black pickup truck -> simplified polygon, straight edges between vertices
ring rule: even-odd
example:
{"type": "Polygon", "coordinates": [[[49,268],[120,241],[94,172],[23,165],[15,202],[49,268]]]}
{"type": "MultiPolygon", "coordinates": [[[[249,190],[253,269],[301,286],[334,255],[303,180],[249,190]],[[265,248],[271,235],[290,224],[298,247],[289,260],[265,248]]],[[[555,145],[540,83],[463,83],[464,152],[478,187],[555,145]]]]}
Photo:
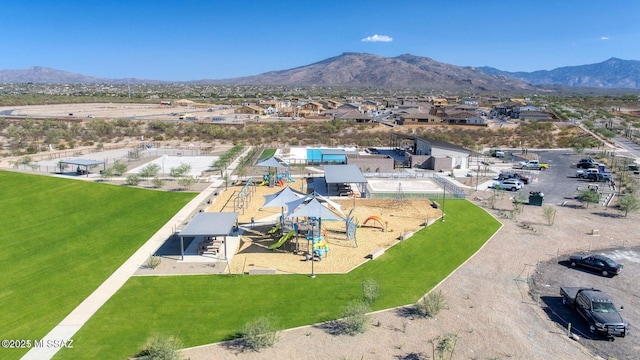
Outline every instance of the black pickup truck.
{"type": "Polygon", "coordinates": [[[581,159],[576,165],[577,168],[588,169],[593,168],[597,168],[599,164],[597,161],[591,158],[584,158],[586,159],[581,159]]]}
{"type": "MultiPolygon", "coordinates": [[[[603,292],[599,290],[591,288],[573,287],[560,287],[560,294],[562,297],[563,304],[570,306],[580,314],[589,324],[589,330],[593,333],[599,333],[611,337],[625,337],[628,330],[628,325],[624,320],[609,297],[603,292]]],[[[621,306],[620,310],[624,309],[621,306]]]]}

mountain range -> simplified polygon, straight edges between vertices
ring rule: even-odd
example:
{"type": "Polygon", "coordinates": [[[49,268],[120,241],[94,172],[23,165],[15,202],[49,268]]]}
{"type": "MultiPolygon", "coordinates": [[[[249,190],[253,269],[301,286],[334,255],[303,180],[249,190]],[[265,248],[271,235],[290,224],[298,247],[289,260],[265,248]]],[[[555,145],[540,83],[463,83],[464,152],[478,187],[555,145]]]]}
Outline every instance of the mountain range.
{"type": "Polygon", "coordinates": [[[508,72],[489,67],[479,67],[478,69],[486,74],[495,75],[502,75],[514,79],[525,81],[533,85],[552,85],[557,84],[572,87],[581,87],[611,89],[617,88],[636,89],[640,89],[640,61],[634,60],[624,60],[616,58],[611,58],[603,62],[586,65],[561,67],[549,71],[545,70],[530,72],[508,72]]]}
{"type": "MultiPolygon", "coordinates": [[[[338,56],[307,65],[285,70],[267,72],[258,75],[219,80],[207,79],[180,83],[200,85],[277,85],[300,86],[327,86],[399,88],[417,88],[458,91],[531,91],[550,86],[575,88],[622,89],[640,89],[640,61],[612,58],[600,63],[529,72],[509,72],[489,67],[462,67],[436,61],[430,58],[406,54],[395,57],[385,57],[364,53],[344,53],[338,56]]],[[[95,83],[118,84],[167,84],[176,82],[130,78],[122,79],[108,79],[83,75],[45,67],[36,66],[21,70],[0,70],[0,83],[29,83],[72,84],[95,83]]]]}

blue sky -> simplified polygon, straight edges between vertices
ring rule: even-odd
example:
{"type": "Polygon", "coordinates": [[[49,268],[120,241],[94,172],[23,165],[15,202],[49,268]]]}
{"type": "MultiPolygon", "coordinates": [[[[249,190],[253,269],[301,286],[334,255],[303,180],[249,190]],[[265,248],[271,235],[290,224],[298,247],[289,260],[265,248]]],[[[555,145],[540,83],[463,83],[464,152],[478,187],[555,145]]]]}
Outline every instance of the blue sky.
{"type": "Polygon", "coordinates": [[[303,66],[348,52],[361,52],[390,57],[406,54],[428,57],[438,61],[460,66],[489,66],[508,71],[550,70],[558,67],[598,63],[613,57],[629,60],[640,60],[640,2],[629,0],[594,1],[590,0],[532,0],[528,1],[476,0],[453,0],[443,1],[421,0],[368,1],[354,0],[297,1],[201,0],[180,1],[112,0],[57,1],[15,0],[3,6],[0,29],[0,69],[23,69],[33,66],[42,66],[88,75],[109,78],[133,77],[146,79],[179,81],[232,78],[303,66]]]}

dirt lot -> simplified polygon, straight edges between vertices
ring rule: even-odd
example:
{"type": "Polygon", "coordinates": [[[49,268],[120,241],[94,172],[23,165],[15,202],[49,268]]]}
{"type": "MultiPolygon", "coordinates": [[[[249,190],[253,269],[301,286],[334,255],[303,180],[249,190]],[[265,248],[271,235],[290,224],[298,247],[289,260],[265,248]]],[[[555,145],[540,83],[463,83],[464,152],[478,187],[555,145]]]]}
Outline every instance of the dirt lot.
{"type": "MultiPolygon", "coordinates": [[[[239,352],[223,342],[186,350],[185,355],[192,359],[225,359],[231,357],[239,359],[426,359],[433,357],[431,340],[449,333],[458,335],[452,359],[548,359],[553,358],[591,359],[600,357],[615,356],[620,352],[610,353],[605,348],[611,344],[590,340],[570,341],[558,320],[549,314],[549,305],[530,293],[529,283],[535,274],[546,271],[546,261],[553,267],[564,254],[590,250],[640,246],[640,241],[632,234],[637,234],[640,226],[638,214],[632,214],[627,218],[619,218],[616,210],[599,207],[581,208],[558,207],[554,225],[549,227],[540,207],[525,207],[521,214],[511,215],[513,205],[507,195],[492,208],[487,209],[504,223],[503,228],[473,257],[436,288],[446,296],[447,308],[434,319],[418,319],[409,317],[399,308],[372,314],[371,327],[366,333],[355,336],[333,335],[321,324],[281,332],[276,346],[259,352],[239,352]],[[591,235],[594,228],[599,235],[591,235]]],[[[622,348],[620,358],[630,358],[623,355],[637,353],[633,332],[629,336],[614,342],[616,348],[622,348]]],[[[638,289],[637,272],[631,266],[619,278],[629,280],[628,289],[638,289]]],[[[557,293],[556,285],[543,285],[552,297],[557,293]]],[[[471,200],[477,196],[487,198],[487,193],[471,194],[471,200]]],[[[624,301],[629,309],[635,305],[630,301],[624,301]]]]}
{"type": "Polygon", "coordinates": [[[532,293],[535,299],[539,298],[541,304],[552,320],[562,327],[566,327],[568,323],[572,323],[572,332],[580,337],[583,344],[596,354],[608,359],[628,359],[635,358],[640,352],[640,342],[633,326],[640,323],[640,310],[636,306],[640,292],[638,287],[640,270],[640,247],[607,249],[600,252],[625,265],[624,269],[622,274],[613,278],[607,277],[577,268],[571,268],[568,264],[566,256],[544,262],[539,265],[532,281],[532,293]],[[602,336],[590,333],[586,322],[568,306],[563,305],[558,295],[559,286],[593,287],[606,292],[619,307],[624,306],[625,310],[620,313],[628,323],[632,324],[630,332],[625,338],[608,339],[602,336]]]}

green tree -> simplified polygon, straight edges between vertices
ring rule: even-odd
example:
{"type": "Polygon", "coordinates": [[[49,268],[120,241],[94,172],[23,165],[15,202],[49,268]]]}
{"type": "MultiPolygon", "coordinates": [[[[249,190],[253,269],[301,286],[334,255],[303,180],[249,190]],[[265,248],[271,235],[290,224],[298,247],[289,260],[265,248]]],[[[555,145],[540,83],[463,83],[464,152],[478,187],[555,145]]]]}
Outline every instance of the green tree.
{"type": "Polygon", "coordinates": [[[179,178],[183,176],[191,171],[191,165],[181,163],[179,166],[170,169],[170,176],[175,178],[179,178]]]}
{"type": "Polygon", "coordinates": [[[101,174],[101,178],[105,181],[109,181],[114,175],[114,169],[112,168],[108,168],[104,170],[103,170],[101,174]]]}
{"type": "Polygon", "coordinates": [[[142,178],[146,179],[154,177],[158,174],[161,169],[161,167],[157,164],[153,164],[153,163],[146,166],[141,169],[139,174],[142,178]]]}
{"type": "Polygon", "coordinates": [[[379,296],[380,292],[380,287],[379,282],[371,278],[367,278],[362,282],[363,294],[364,299],[366,303],[370,304],[374,302],[379,296]]]}
{"type": "Polygon", "coordinates": [[[578,195],[578,200],[586,204],[586,208],[588,208],[590,203],[598,203],[600,199],[600,195],[596,190],[590,189],[586,189],[588,190],[581,190],[578,195]]]}
{"type": "Polygon", "coordinates": [[[127,171],[128,167],[129,166],[125,163],[120,161],[116,161],[112,166],[111,168],[113,169],[114,173],[114,175],[122,175],[127,171]]]}
{"type": "Polygon", "coordinates": [[[628,213],[631,212],[636,212],[640,210],[640,200],[636,197],[632,195],[627,195],[622,197],[621,197],[618,202],[618,206],[620,210],[624,211],[624,217],[627,217],[628,213]]]}

